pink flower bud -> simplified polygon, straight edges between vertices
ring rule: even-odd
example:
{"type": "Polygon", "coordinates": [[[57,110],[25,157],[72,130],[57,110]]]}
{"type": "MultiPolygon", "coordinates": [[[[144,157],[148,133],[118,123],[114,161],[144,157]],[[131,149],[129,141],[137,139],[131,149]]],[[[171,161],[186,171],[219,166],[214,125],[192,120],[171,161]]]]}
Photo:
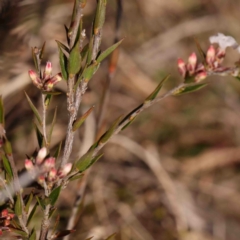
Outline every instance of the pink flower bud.
{"type": "Polygon", "coordinates": [[[197,58],[196,53],[193,52],[189,57],[188,60],[187,68],[189,72],[190,76],[192,76],[194,74],[197,63],[197,58]]]}
{"type": "Polygon", "coordinates": [[[9,210],[5,209],[1,211],[1,216],[0,217],[2,218],[6,218],[8,215],[8,211],[9,210]]]}
{"type": "Polygon", "coordinates": [[[216,52],[214,47],[212,46],[214,45],[210,45],[210,46],[207,51],[206,58],[206,62],[211,66],[212,66],[214,61],[215,61],[216,52]]]}
{"type": "Polygon", "coordinates": [[[52,71],[52,66],[51,62],[48,61],[46,64],[45,70],[44,73],[44,80],[49,79],[51,77],[52,71]]]}
{"type": "Polygon", "coordinates": [[[178,65],[178,70],[180,74],[183,78],[185,78],[187,70],[186,68],[186,64],[184,62],[181,58],[179,58],[177,63],[178,65]]]}
{"type": "Polygon", "coordinates": [[[72,167],[72,163],[68,163],[66,164],[59,170],[58,175],[61,179],[62,178],[64,177],[71,171],[72,167]]]}
{"type": "Polygon", "coordinates": [[[47,91],[51,91],[54,85],[62,80],[62,76],[61,73],[59,73],[57,74],[50,79],[45,82],[44,85],[44,89],[47,91]]]}
{"type": "Polygon", "coordinates": [[[48,176],[48,181],[50,181],[50,182],[55,180],[57,175],[57,170],[54,168],[50,170],[48,176]]]}
{"type": "Polygon", "coordinates": [[[55,167],[55,158],[53,157],[49,157],[51,158],[47,158],[44,162],[44,166],[47,171],[50,170],[55,167]]]}
{"type": "Polygon", "coordinates": [[[219,48],[218,47],[216,54],[216,58],[218,63],[222,63],[224,59],[226,53],[225,49],[219,48]]]}
{"type": "Polygon", "coordinates": [[[207,73],[204,71],[199,73],[195,76],[195,82],[199,82],[203,80],[207,77],[207,73]]]}
{"type": "Polygon", "coordinates": [[[31,160],[27,159],[25,161],[25,166],[26,170],[30,171],[31,170],[34,168],[33,162],[31,160]]]}
{"type": "Polygon", "coordinates": [[[47,155],[47,149],[48,148],[44,147],[40,149],[36,158],[36,161],[37,165],[40,165],[44,159],[47,155]]]}
{"type": "Polygon", "coordinates": [[[29,75],[33,83],[36,87],[41,88],[42,85],[41,80],[36,73],[37,72],[32,71],[34,70],[29,70],[29,75]]]}
{"type": "Polygon", "coordinates": [[[42,175],[40,175],[37,180],[38,183],[43,186],[44,180],[45,182],[45,177],[42,175]]]}

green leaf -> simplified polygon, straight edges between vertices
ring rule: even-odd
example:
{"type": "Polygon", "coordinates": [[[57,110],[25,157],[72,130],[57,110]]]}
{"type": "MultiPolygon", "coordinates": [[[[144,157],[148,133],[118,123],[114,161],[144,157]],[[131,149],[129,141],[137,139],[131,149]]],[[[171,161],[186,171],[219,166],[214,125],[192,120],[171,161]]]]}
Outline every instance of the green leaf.
{"type": "Polygon", "coordinates": [[[9,162],[9,161],[3,153],[1,156],[3,164],[4,169],[9,177],[11,178],[9,179],[12,179],[13,175],[11,166],[9,162]]]}
{"type": "Polygon", "coordinates": [[[52,207],[49,213],[49,220],[51,218],[56,211],[57,208],[54,208],[52,207]]]}
{"type": "Polygon", "coordinates": [[[34,124],[37,138],[38,142],[39,148],[43,147],[44,139],[42,134],[36,124],[34,124]]]}
{"type": "Polygon", "coordinates": [[[93,38],[92,35],[89,41],[88,53],[87,58],[87,65],[89,65],[92,61],[93,47],[93,38]]]}
{"type": "Polygon", "coordinates": [[[51,205],[53,206],[57,200],[59,196],[61,190],[61,186],[60,186],[56,188],[50,193],[49,197],[51,205]]]}
{"type": "Polygon", "coordinates": [[[11,227],[8,227],[10,232],[12,232],[21,236],[22,237],[27,238],[28,236],[28,234],[20,229],[15,228],[11,227]]]}
{"type": "Polygon", "coordinates": [[[59,41],[58,40],[54,40],[57,42],[59,48],[61,48],[67,52],[68,54],[69,52],[69,48],[65,45],[59,41]]]}
{"type": "Polygon", "coordinates": [[[110,47],[104,51],[98,56],[96,61],[99,63],[100,63],[109,55],[121,44],[124,39],[121,39],[121,40],[114,44],[110,47]]]}
{"type": "Polygon", "coordinates": [[[197,84],[197,85],[186,87],[184,87],[180,89],[173,93],[173,95],[179,95],[187,93],[196,91],[206,86],[208,84],[197,84]]]}
{"type": "Polygon", "coordinates": [[[155,99],[157,96],[162,87],[164,82],[169,78],[169,75],[167,76],[161,81],[153,92],[146,98],[145,102],[151,101],[155,99]]]}
{"type": "Polygon", "coordinates": [[[239,81],[240,81],[240,77],[234,77],[239,81]]]}
{"type": "Polygon", "coordinates": [[[79,118],[74,122],[73,126],[72,131],[76,131],[84,122],[86,119],[90,114],[94,108],[94,106],[93,106],[79,118]]]}
{"type": "Polygon", "coordinates": [[[92,155],[94,151],[94,149],[91,150],[84,155],[78,160],[76,164],[76,168],[78,169],[80,173],[84,172],[86,170],[98,160],[103,154],[101,154],[95,157],[92,157],[92,155]]]}
{"type": "Polygon", "coordinates": [[[21,216],[22,214],[22,204],[20,194],[17,194],[17,196],[14,208],[14,212],[17,216],[21,216]]]}
{"type": "Polygon", "coordinates": [[[60,42],[57,41],[58,45],[59,53],[59,59],[61,71],[62,75],[64,80],[67,80],[68,79],[67,64],[67,58],[63,52],[61,47],[60,42]]]}
{"type": "Polygon", "coordinates": [[[98,141],[98,145],[102,143],[103,143],[107,142],[112,135],[113,135],[114,131],[118,126],[122,119],[122,116],[121,116],[117,118],[113,123],[109,129],[102,135],[98,141]]]}
{"type": "Polygon", "coordinates": [[[81,174],[77,174],[73,176],[68,179],[70,181],[72,181],[77,180],[82,178],[84,176],[81,174]]]}
{"type": "Polygon", "coordinates": [[[36,198],[37,201],[39,206],[41,206],[42,210],[46,209],[45,208],[45,204],[42,198],[41,200],[37,195],[36,198]]]}
{"type": "Polygon", "coordinates": [[[29,238],[29,240],[36,240],[36,231],[34,227],[29,238]]]}
{"type": "Polygon", "coordinates": [[[44,103],[47,109],[49,107],[51,100],[53,96],[52,94],[46,94],[44,101],[44,103]]]}
{"type": "Polygon", "coordinates": [[[3,126],[5,122],[5,121],[4,114],[5,116],[4,112],[5,114],[4,108],[2,96],[0,96],[0,122],[3,126]]]}
{"type": "Polygon", "coordinates": [[[8,155],[12,155],[12,150],[11,143],[7,140],[6,140],[3,146],[3,148],[6,154],[8,155]]]}
{"type": "Polygon", "coordinates": [[[25,208],[25,212],[28,213],[29,212],[29,208],[32,202],[33,198],[33,193],[31,192],[28,196],[26,201],[25,208]]]}
{"type": "Polygon", "coordinates": [[[85,45],[82,50],[81,53],[82,60],[84,60],[87,55],[88,55],[89,47],[89,43],[85,45]]]}
{"type": "Polygon", "coordinates": [[[116,233],[112,234],[108,237],[104,240],[114,240],[116,235],[116,233]]]}
{"type": "Polygon", "coordinates": [[[123,126],[121,130],[124,130],[125,129],[132,124],[132,123],[135,119],[135,117],[131,119],[127,124],[123,126]]]}
{"type": "Polygon", "coordinates": [[[54,113],[53,119],[51,125],[51,127],[48,134],[48,144],[52,143],[51,142],[51,139],[54,126],[56,122],[57,108],[56,106],[54,113]]]}
{"type": "Polygon", "coordinates": [[[39,59],[43,60],[41,59],[43,59],[43,55],[45,50],[46,42],[44,42],[40,52],[39,59]]]}
{"type": "Polygon", "coordinates": [[[94,35],[97,35],[102,28],[105,21],[105,16],[107,0],[98,0],[97,8],[95,16],[94,25],[94,35]]]}
{"type": "Polygon", "coordinates": [[[80,44],[78,40],[75,45],[71,51],[69,56],[68,65],[68,72],[71,78],[72,77],[79,72],[81,68],[81,55],[79,49],[79,44],[80,44]]]}
{"type": "Polygon", "coordinates": [[[98,65],[96,62],[92,64],[86,68],[85,68],[83,72],[82,77],[86,83],[87,82],[92,78],[92,77],[95,73],[99,67],[99,63],[98,65]]]}
{"type": "Polygon", "coordinates": [[[35,204],[30,213],[27,220],[27,227],[29,225],[34,215],[39,204],[40,198],[39,200],[37,196],[37,200],[38,200],[35,204]]]}
{"type": "Polygon", "coordinates": [[[62,94],[62,92],[52,91],[42,91],[43,94],[55,95],[54,96],[62,94]]]}
{"type": "Polygon", "coordinates": [[[40,125],[42,125],[42,123],[40,115],[38,111],[27,94],[25,91],[25,93],[26,97],[29,104],[31,108],[34,113],[34,114],[36,117],[40,125]]]}

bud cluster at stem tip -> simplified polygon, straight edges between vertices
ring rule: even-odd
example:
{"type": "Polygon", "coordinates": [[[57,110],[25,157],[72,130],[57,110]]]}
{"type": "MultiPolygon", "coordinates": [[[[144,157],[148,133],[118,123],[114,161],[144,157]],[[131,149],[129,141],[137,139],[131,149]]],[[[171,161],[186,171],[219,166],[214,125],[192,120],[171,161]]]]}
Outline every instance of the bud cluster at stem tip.
{"type": "Polygon", "coordinates": [[[31,70],[29,70],[29,75],[34,85],[38,88],[44,91],[50,91],[54,88],[52,87],[57,83],[62,80],[62,76],[60,72],[52,77],[52,66],[51,62],[48,61],[46,64],[45,69],[43,73],[42,79],[35,71],[31,70]]]}

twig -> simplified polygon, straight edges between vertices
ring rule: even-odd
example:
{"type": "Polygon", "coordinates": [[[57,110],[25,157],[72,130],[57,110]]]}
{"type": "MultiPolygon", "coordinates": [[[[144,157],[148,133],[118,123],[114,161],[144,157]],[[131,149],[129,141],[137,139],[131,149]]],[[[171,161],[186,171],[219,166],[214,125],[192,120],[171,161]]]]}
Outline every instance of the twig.
{"type": "MultiPolygon", "coordinates": [[[[40,233],[40,237],[39,240],[45,240],[47,236],[48,231],[50,223],[49,219],[49,215],[51,207],[50,203],[45,206],[43,219],[42,221],[40,233]]],[[[46,181],[44,181],[43,184],[45,195],[46,198],[49,197],[49,192],[48,187],[46,183],[46,181]]]]}

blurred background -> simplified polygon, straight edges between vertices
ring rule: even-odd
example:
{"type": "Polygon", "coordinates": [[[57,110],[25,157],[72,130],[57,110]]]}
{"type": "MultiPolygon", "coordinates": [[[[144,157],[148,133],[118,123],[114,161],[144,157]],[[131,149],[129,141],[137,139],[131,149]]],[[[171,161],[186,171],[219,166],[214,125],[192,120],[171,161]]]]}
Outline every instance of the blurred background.
{"type": "MultiPolygon", "coordinates": [[[[132,125],[117,136],[103,149],[104,155],[93,167],[89,173],[84,202],[75,232],[69,239],[82,239],[92,236],[94,240],[103,239],[116,231],[116,240],[238,240],[240,235],[240,120],[240,84],[234,77],[210,77],[211,84],[200,91],[177,97],[168,98],[148,109],[139,116],[132,125]]],[[[170,80],[163,86],[162,94],[183,81],[177,71],[177,58],[180,57],[186,60],[193,51],[197,52],[193,37],[197,38],[205,52],[209,46],[209,37],[220,32],[232,36],[240,43],[239,16],[240,2],[236,0],[181,0],[149,0],[122,0],[123,8],[120,31],[120,35],[125,38],[121,46],[117,71],[110,84],[108,99],[104,115],[102,128],[106,127],[121,114],[126,114],[141,103],[157,85],[164,76],[171,72],[170,80]]],[[[46,41],[46,53],[43,61],[52,60],[54,74],[59,72],[58,61],[58,51],[55,39],[66,43],[64,26],[69,24],[73,1],[67,0],[20,0],[2,10],[0,18],[0,93],[3,97],[6,108],[6,124],[7,134],[12,142],[19,169],[23,167],[25,154],[31,154],[38,147],[34,129],[33,115],[24,95],[25,90],[37,107],[41,106],[40,91],[31,85],[27,71],[34,68],[31,56],[31,47],[40,46],[46,41]]],[[[105,61],[90,83],[81,108],[83,112],[92,105],[96,105],[96,111],[90,117],[77,135],[71,160],[75,159],[87,149],[93,141],[98,123],[96,122],[103,90],[106,85],[108,62],[105,61]]],[[[50,126],[55,107],[58,106],[57,122],[54,129],[52,147],[53,152],[60,141],[64,140],[66,130],[67,114],[64,94],[55,97],[48,111],[48,122],[50,126]]],[[[65,229],[77,192],[85,185],[81,181],[70,184],[61,195],[58,207],[60,218],[59,229],[65,229]]],[[[115,22],[117,10],[117,1],[108,1],[107,13],[101,49],[105,49],[113,43],[115,34],[115,22]]],[[[84,13],[84,25],[88,37],[96,5],[96,0],[88,0],[84,13]]],[[[240,56],[233,50],[228,48],[224,66],[233,66],[240,56]]],[[[62,91],[66,91],[65,83],[61,83],[56,88],[62,91]]]]}

